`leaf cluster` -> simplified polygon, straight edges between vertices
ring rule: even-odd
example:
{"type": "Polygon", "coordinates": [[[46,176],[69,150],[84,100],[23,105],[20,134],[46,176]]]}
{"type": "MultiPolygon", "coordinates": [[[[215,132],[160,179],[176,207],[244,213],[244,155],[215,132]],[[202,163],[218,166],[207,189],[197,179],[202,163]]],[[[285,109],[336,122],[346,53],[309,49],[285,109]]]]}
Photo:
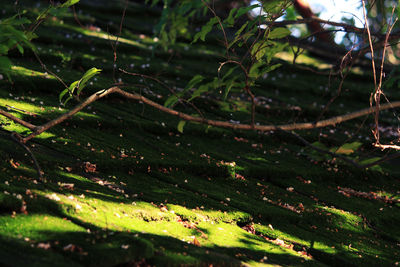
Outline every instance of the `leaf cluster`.
{"type": "Polygon", "coordinates": [[[26,11],[15,15],[11,17],[0,20],[0,72],[6,75],[9,80],[11,80],[10,74],[12,65],[12,63],[8,56],[9,51],[15,48],[22,54],[24,54],[24,47],[28,48],[35,51],[35,46],[31,41],[37,37],[33,29],[36,27],[25,27],[28,25],[40,24],[40,22],[47,18],[49,14],[55,14],[61,10],[65,10],[71,6],[79,2],[81,0],[68,0],[62,4],[56,5],[51,4],[48,8],[41,12],[35,20],[31,20],[26,17],[26,11]]]}

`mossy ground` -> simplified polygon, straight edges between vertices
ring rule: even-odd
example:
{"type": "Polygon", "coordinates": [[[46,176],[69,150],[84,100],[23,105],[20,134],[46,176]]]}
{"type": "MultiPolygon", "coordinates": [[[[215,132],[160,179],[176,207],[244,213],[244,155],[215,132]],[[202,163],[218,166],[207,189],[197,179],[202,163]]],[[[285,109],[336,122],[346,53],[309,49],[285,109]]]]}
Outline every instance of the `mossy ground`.
{"type": "MultiPolygon", "coordinates": [[[[1,116],[0,160],[0,264],[7,266],[88,266],[185,265],[287,265],[394,266],[400,261],[400,220],[399,205],[374,199],[340,194],[338,186],[399,200],[399,170],[396,162],[386,162],[374,170],[361,171],[310,150],[289,134],[241,132],[188,123],[181,134],[177,129],[178,119],[147,106],[110,95],[28,143],[45,172],[46,182],[39,181],[32,163],[24,150],[9,138],[9,132],[30,133],[24,128],[1,116]],[[96,165],[95,171],[86,172],[85,161],[96,165]]],[[[80,78],[84,71],[92,67],[102,68],[103,72],[85,91],[85,96],[112,85],[113,53],[108,33],[117,33],[122,10],[119,4],[93,6],[81,2],[77,7],[80,23],[93,26],[88,29],[81,28],[70,14],[49,20],[37,30],[39,37],[35,42],[43,62],[68,83],[80,78]]],[[[168,51],[151,49],[158,44],[151,37],[151,27],[157,20],[158,12],[131,3],[128,9],[118,49],[118,66],[129,71],[153,75],[172,86],[181,88],[196,74],[213,77],[224,52],[215,43],[193,45],[180,41],[168,51]]],[[[256,91],[267,102],[257,107],[257,121],[264,124],[311,120],[318,118],[324,104],[335,94],[338,81],[284,63],[284,66],[261,81],[256,91]]],[[[0,81],[0,106],[17,116],[38,125],[58,116],[72,106],[72,102],[65,107],[59,107],[58,96],[63,86],[46,73],[27,50],[25,55],[11,54],[14,65],[13,82],[0,81]]],[[[336,126],[300,133],[311,142],[319,141],[329,148],[355,141],[362,142],[362,147],[349,156],[357,160],[383,156],[372,149],[369,132],[370,118],[365,122],[363,118],[336,126]]],[[[217,96],[200,98],[194,102],[210,118],[250,122],[250,107],[241,94],[234,92],[225,103],[217,96]]],[[[326,118],[367,106],[372,85],[370,76],[353,74],[346,81],[342,95],[327,111],[326,118]]],[[[142,93],[148,97],[163,104],[169,91],[154,82],[117,73],[117,78],[130,85],[124,89],[142,93]]],[[[382,121],[388,125],[394,122],[390,112],[382,113],[382,121]]],[[[14,7],[4,5],[5,14],[14,14],[14,7]]],[[[190,107],[176,106],[188,113],[195,113],[190,107]]],[[[389,97],[396,97],[396,92],[388,92],[389,97]]]]}

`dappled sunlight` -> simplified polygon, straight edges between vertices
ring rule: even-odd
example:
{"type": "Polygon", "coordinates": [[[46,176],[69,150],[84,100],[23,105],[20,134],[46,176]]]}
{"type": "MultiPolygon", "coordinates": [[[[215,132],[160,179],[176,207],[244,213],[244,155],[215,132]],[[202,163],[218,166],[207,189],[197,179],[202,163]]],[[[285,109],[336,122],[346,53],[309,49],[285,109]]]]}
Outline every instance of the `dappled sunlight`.
{"type": "MultiPolygon", "coordinates": [[[[333,65],[332,64],[328,64],[324,61],[310,57],[306,55],[302,54],[301,54],[296,57],[296,63],[299,64],[305,64],[310,65],[317,68],[321,70],[327,70],[332,69],[333,65]]],[[[294,56],[293,52],[292,52],[283,51],[278,53],[274,56],[277,58],[288,62],[292,62],[294,57],[294,56]]]]}
{"type": "Polygon", "coordinates": [[[46,72],[41,72],[29,69],[25,67],[21,66],[12,66],[12,70],[14,75],[20,76],[35,77],[43,78],[48,79],[55,80],[56,78],[50,74],[49,74],[46,72]]]}
{"type": "MultiPolygon", "coordinates": [[[[13,64],[10,74],[13,81],[8,81],[6,76],[0,76],[0,109],[35,125],[24,124],[31,129],[58,118],[90,97],[97,100],[77,113],[20,146],[10,138],[10,131],[27,136],[31,131],[5,117],[0,117],[0,216],[0,266],[26,266],[33,262],[41,266],[53,266],[55,262],[68,266],[169,265],[257,266],[394,265],[399,257],[398,247],[400,231],[398,207],[399,167],[395,160],[380,164],[381,172],[357,169],[298,140],[295,134],[299,134],[311,143],[318,140],[329,151],[354,159],[359,156],[382,158],[384,153],[370,149],[370,127],[374,122],[371,116],[366,119],[327,128],[299,130],[294,133],[282,131],[274,126],[286,122],[296,125],[351,112],[356,108],[368,106],[372,86],[370,76],[355,75],[352,69],[343,84],[337,75],[320,75],[316,72],[333,69],[333,65],[305,53],[299,55],[293,65],[293,51],[288,47],[274,45],[286,42],[285,28],[279,29],[266,47],[253,42],[251,27],[236,35],[235,24],[225,31],[228,43],[236,39],[230,48],[224,47],[225,37],[218,33],[219,27],[230,24],[229,20],[214,23],[206,34],[201,21],[187,28],[202,38],[192,44],[187,36],[177,38],[171,46],[164,48],[165,36],[153,37],[154,29],[150,24],[158,21],[162,7],[149,8],[132,1],[111,4],[106,1],[86,1],[64,11],[61,15],[53,14],[36,29],[38,37],[33,40],[42,63],[68,84],[80,78],[87,85],[78,97],[64,105],[59,103],[59,94],[64,87],[49,74],[40,70],[42,66],[31,51],[21,54],[15,49],[6,55],[13,64]],[[220,128],[218,124],[184,123],[182,113],[227,123],[231,128],[220,128]],[[119,86],[121,95],[93,95],[97,90],[119,86]],[[177,93],[182,99],[169,107],[174,113],[166,114],[167,99],[172,99],[177,93]],[[337,95],[339,83],[345,96],[329,106],[331,98],[337,95]],[[96,77],[81,75],[94,67],[103,69],[96,77]],[[124,99],[124,91],[143,95],[131,101],[124,99]],[[345,150],[342,144],[358,142],[357,148],[345,150]],[[271,131],[256,131],[263,124],[272,125],[271,131]],[[236,127],[240,124],[249,124],[248,132],[236,127]],[[45,172],[41,180],[37,168],[45,172]],[[266,65],[256,65],[261,60],[266,60],[266,65]],[[34,156],[40,166],[34,165],[34,156]]],[[[7,5],[7,17],[15,12],[14,5],[7,5]]],[[[32,17],[36,17],[44,6],[36,6],[32,17]]],[[[385,117],[383,123],[392,123],[385,117]]],[[[400,94],[393,89],[393,96],[400,94]]]]}
{"type": "Polygon", "coordinates": [[[329,219],[329,221],[331,221],[333,225],[332,226],[339,230],[346,230],[351,231],[355,233],[362,233],[369,230],[368,229],[368,228],[360,217],[349,212],[331,207],[321,206],[315,206],[327,212],[325,214],[329,219]]]}

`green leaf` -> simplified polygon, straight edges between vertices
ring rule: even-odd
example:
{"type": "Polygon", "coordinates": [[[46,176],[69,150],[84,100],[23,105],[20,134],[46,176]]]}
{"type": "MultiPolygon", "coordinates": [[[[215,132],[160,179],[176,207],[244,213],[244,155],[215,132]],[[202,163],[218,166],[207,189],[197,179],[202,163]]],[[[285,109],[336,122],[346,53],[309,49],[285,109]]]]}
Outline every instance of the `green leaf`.
{"type": "Polygon", "coordinates": [[[219,17],[213,17],[203,26],[202,27],[201,31],[195,34],[194,38],[192,42],[193,43],[197,42],[199,40],[197,39],[201,39],[203,41],[205,41],[205,38],[207,34],[211,31],[214,25],[218,23],[219,19],[219,17]]]}
{"type": "Polygon", "coordinates": [[[228,27],[232,27],[234,25],[235,21],[234,14],[236,13],[237,9],[238,8],[232,8],[228,16],[223,22],[223,23],[228,25],[228,27]]]}
{"type": "Polygon", "coordinates": [[[18,26],[25,23],[30,23],[30,21],[26,18],[19,18],[19,16],[26,13],[26,11],[22,11],[24,12],[21,14],[20,13],[13,16],[5,19],[1,21],[0,20],[0,25],[11,25],[18,26]]]}
{"type": "Polygon", "coordinates": [[[266,74],[264,73],[270,72],[280,67],[281,66],[283,65],[279,63],[276,64],[270,65],[265,68],[261,71],[261,75],[266,74]]]}
{"type": "Polygon", "coordinates": [[[185,88],[184,91],[190,90],[192,88],[197,84],[201,82],[202,80],[203,82],[204,76],[200,75],[195,75],[189,82],[185,88]]]}
{"type": "Polygon", "coordinates": [[[354,153],[360,146],[361,148],[362,143],[357,141],[350,143],[346,143],[344,144],[336,150],[335,148],[332,152],[334,152],[338,154],[343,154],[348,155],[354,153]]]}
{"type": "Polygon", "coordinates": [[[38,21],[46,18],[53,8],[54,10],[55,8],[55,7],[51,5],[50,6],[39,14],[36,19],[38,21]]]}
{"type": "Polygon", "coordinates": [[[85,72],[85,73],[82,77],[82,78],[78,80],[71,83],[70,86],[62,91],[59,96],[59,100],[61,103],[63,99],[66,94],[69,93],[68,99],[62,103],[66,104],[72,97],[74,93],[75,94],[79,96],[81,92],[86,86],[88,81],[96,75],[100,73],[103,70],[95,68],[92,68],[85,72]]]}
{"type": "Polygon", "coordinates": [[[203,93],[208,92],[209,90],[209,86],[210,88],[211,83],[202,85],[194,92],[189,100],[190,101],[199,96],[203,93]]]}
{"type": "Polygon", "coordinates": [[[59,102],[61,103],[63,98],[66,94],[70,92],[69,88],[65,88],[59,95],[59,102]]]}
{"type": "Polygon", "coordinates": [[[67,1],[60,6],[61,7],[69,7],[79,2],[81,0],[69,0],[67,1]]]}
{"type": "Polygon", "coordinates": [[[290,30],[286,29],[288,28],[279,27],[274,29],[268,34],[268,38],[271,39],[278,39],[283,38],[291,34],[290,30]]]}
{"type": "Polygon", "coordinates": [[[229,44],[227,48],[228,49],[230,48],[243,37],[241,35],[242,32],[246,27],[249,23],[247,20],[247,22],[243,24],[239,30],[235,33],[235,39],[231,42],[229,44]]]}
{"type": "Polygon", "coordinates": [[[170,95],[172,96],[168,97],[164,104],[165,107],[171,107],[176,104],[179,100],[179,98],[175,95],[170,95]]]}
{"type": "Polygon", "coordinates": [[[180,121],[179,122],[177,126],[177,130],[181,133],[183,133],[183,129],[186,123],[186,121],[182,120],[180,121]]]}
{"type": "Polygon", "coordinates": [[[86,85],[87,85],[88,81],[96,75],[100,73],[103,70],[95,68],[91,68],[86,72],[80,80],[78,86],[77,95],[79,95],[86,85]]]}
{"type": "Polygon", "coordinates": [[[20,53],[23,54],[24,53],[24,49],[23,48],[20,44],[16,44],[16,46],[20,53]]]}
{"type": "MultiPolygon", "coordinates": [[[[381,159],[380,157],[376,157],[368,159],[367,159],[359,162],[360,165],[366,165],[374,162],[381,159]]],[[[370,170],[379,171],[377,172],[383,173],[383,171],[382,167],[378,164],[368,168],[370,170]]]]}
{"type": "Polygon", "coordinates": [[[264,62],[259,61],[252,65],[249,71],[248,75],[250,78],[254,78],[256,79],[260,76],[259,67],[260,67],[265,64],[264,63],[264,62]]]}
{"type": "Polygon", "coordinates": [[[267,45],[265,40],[262,40],[258,42],[253,46],[251,53],[253,57],[254,56],[257,60],[258,61],[266,54],[268,46],[267,45]]]}
{"type": "Polygon", "coordinates": [[[233,72],[234,71],[239,68],[237,67],[239,66],[236,66],[229,68],[227,72],[226,72],[222,78],[223,81],[227,79],[233,72]]]}
{"type": "Polygon", "coordinates": [[[231,90],[231,89],[237,85],[241,84],[240,83],[236,83],[235,80],[236,79],[233,79],[229,80],[226,84],[226,86],[224,91],[223,100],[225,101],[231,90]]]}

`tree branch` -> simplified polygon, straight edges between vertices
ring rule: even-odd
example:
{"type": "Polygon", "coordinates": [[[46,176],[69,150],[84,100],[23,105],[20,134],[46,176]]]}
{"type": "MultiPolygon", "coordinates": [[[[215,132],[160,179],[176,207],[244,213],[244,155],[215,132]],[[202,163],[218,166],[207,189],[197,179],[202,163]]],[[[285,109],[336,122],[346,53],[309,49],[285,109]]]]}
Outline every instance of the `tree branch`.
{"type": "MultiPolygon", "coordinates": [[[[139,101],[155,108],[170,115],[176,116],[183,120],[195,122],[217,127],[229,128],[236,130],[254,130],[264,132],[274,130],[290,131],[295,130],[301,130],[319,128],[329,126],[333,126],[342,122],[364,116],[375,112],[375,107],[371,107],[344,115],[337,116],[332,118],[312,123],[297,123],[278,125],[265,125],[243,124],[237,124],[225,121],[212,120],[204,118],[195,117],[163,106],[145,97],[135,93],[129,93],[115,86],[108,89],[101,90],[93,94],[84,101],[77,105],[69,111],[54,119],[40,126],[36,126],[20,119],[0,109],[0,114],[25,127],[33,131],[26,137],[12,135],[13,140],[17,141],[31,156],[34,162],[40,178],[42,178],[42,172],[36,159],[25,143],[38,135],[70,118],[87,106],[101,98],[111,94],[116,93],[128,99],[139,101]]],[[[296,134],[292,134],[307,145],[318,151],[340,158],[349,163],[359,168],[367,168],[380,163],[386,160],[400,156],[400,153],[396,153],[385,159],[381,159],[375,162],[365,165],[361,165],[341,155],[328,151],[324,151],[314,146],[296,134]]],[[[400,101],[380,105],[379,109],[383,110],[400,107],[400,101]]]]}
{"type": "MultiPolygon", "coordinates": [[[[315,122],[295,123],[276,125],[264,125],[238,124],[225,121],[213,120],[191,116],[191,115],[168,108],[136,93],[130,93],[120,89],[119,87],[111,87],[111,88],[98,91],[79,104],[69,111],[54,119],[40,126],[35,126],[18,118],[17,118],[6,112],[1,110],[0,115],[3,115],[16,122],[34,131],[24,138],[21,141],[26,142],[54,126],[61,123],[97,100],[111,94],[116,93],[128,99],[140,101],[161,111],[187,121],[196,122],[212,126],[219,127],[228,128],[236,130],[254,130],[263,132],[277,130],[291,131],[294,130],[302,130],[334,126],[340,123],[367,115],[375,112],[375,108],[374,106],[347,114],[337,116],[327,119],[315,122]]],[[[380,110],[392,109],[400,107],[400,101],[380,105],[380,110]]]]}

